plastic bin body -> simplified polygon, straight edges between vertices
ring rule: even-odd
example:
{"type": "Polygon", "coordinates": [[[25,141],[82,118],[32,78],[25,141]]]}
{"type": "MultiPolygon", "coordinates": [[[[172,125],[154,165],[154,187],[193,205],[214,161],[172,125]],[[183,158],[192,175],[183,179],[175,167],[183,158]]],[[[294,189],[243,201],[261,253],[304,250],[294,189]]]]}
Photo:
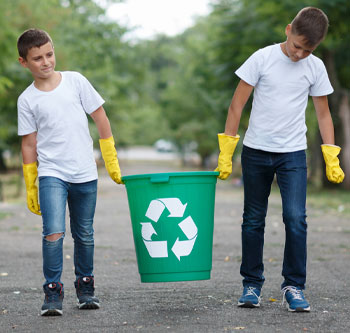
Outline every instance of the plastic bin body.
{"type": "Polygon", "coordinates": [[[212,266],[212,251],[214,220],[215,190],[218,172],[180,172],[176,173],[165,173],[125,176],[123,180],[126,186],[138,267],[142,282],[162,282],[200,280],[210,279],[210,274],[212,266]]]}

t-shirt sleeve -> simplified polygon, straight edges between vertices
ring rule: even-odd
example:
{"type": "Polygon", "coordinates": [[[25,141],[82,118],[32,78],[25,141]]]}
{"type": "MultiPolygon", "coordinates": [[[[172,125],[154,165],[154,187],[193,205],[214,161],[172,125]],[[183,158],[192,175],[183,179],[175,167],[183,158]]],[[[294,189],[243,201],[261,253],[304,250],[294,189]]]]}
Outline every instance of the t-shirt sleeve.
{"type": "Polygon", "coordinates": [[[78,73],[79,87],[79,93],[81,102],[84,109],[87,114],[90,114],[95,111],[102,105],[103,105],[105,101],[95,89],[89,81],[82,75],[78,73]]]}
{"type": "Polygon", "coordinates": [[[18,118],[18,135],[21,136],[29,134],[37,131],[37,127],[35,119],[33,114],[25,100],[25,99],[20,96],[17,102],[18,118]]]}
{"type": "Polygon", "coordinates": [[[330,82],[324,63],[320,60],[317,64],[316,77],[316,79],[314,83],[310,86],[309,93],[310,96],[325,96],[331,94],[334,90],[330,82]]]}
{"type": "Polygon", "coordinates": [[[236,75],[241,79],[250,85],[254,86],[258,83],[260,75],[261,69],[261,63],[262,59],[260,54],[260,50],[258,50],[249,57],[235,72],[236,75]]]}

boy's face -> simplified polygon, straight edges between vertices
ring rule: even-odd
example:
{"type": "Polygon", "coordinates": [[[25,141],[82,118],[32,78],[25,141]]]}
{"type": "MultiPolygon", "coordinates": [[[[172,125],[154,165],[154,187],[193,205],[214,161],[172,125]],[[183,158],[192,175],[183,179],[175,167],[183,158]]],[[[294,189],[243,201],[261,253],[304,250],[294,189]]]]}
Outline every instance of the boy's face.
{"type": "Polygon", "coordinates": [[[29,69],[33,75],[34,79],[46,79],[50,77],[54,72],[55,67],[56,63],[54,50],[52,44],[49,42],[39,47],[34,47],[29,50],[26,59],[20,57],[19,61],[22,66],[29,69]]]}
{"type": "Polygon", "coordinates": [[[291,30],[291,26],[292,25],[288,24],[285,31],[287,38],[285,45],[285,50],[283,50],[286,55],[294,62],[296,62],[303,59],[307,57],[316,49],[318,45],[311,47],[307,45],[306,44],[304,36],[300,35],[293,34],[291,30]]]}

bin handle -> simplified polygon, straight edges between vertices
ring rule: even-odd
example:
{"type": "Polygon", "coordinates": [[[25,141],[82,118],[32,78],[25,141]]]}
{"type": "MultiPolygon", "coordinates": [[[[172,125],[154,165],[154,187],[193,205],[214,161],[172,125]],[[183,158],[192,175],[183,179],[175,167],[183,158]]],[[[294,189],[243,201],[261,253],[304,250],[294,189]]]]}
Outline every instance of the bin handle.
{"type": "Polygon", "coordinates": [[[150,179],[151,183],[164,183],[169,182],[169,175],[152,175],[150,179]]]}

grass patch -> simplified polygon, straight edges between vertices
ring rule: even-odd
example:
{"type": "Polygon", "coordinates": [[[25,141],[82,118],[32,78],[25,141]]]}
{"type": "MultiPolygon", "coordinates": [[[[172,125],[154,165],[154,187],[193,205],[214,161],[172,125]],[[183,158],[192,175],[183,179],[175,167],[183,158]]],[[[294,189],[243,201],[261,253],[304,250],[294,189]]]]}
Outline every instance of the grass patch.
{"type": "Polygon", "coordinates": [[[11,213],[4,212],[0,212],[0,220],[4,219],[12,215],[11,213]]]}
{"type": "Polygon", "coordinates": [[[10,231],[12,231],[16,232],[20,231],[20,227],[18,226],[12,226],[10,229],[10,231]]]}
{"type": "Polygon", "coordinates": [[[24,195],[25,192],[24,185],[23,177],[21,173],[15,170],[7,173],[0,174],[0,201],[10,201],[15,200],[19,198],[24,195]]]}
{"type": "Polygon", "coordinates": [[[327,213],[339,214],[343,215],[350,216],[350,192],[341,189],[337,190],[329,190],[325,189],[321,190],[315,190],[311,188],[307,194],[307,205],[312,208],[316,209],[322,212],[327,213]]]}

